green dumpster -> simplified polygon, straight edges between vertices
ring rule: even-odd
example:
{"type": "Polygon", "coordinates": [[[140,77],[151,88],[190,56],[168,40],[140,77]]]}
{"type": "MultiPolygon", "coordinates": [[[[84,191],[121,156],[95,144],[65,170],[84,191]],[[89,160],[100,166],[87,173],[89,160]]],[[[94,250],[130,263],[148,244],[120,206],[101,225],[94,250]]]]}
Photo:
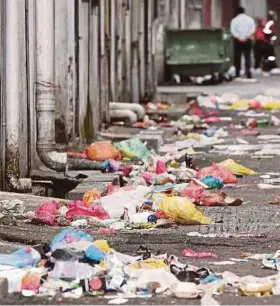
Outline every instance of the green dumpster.
{"type": "Polygon", "coordinates": [[[174,74],[182,76],[201,76],[218,74],[221,75],[228,71],[232,63],[232,42],[231,37],[228,31],[221,29],[198,29],[196,30],[167,30],[165,37],[165,62],[167,77],[169,81],[174,74]]]}

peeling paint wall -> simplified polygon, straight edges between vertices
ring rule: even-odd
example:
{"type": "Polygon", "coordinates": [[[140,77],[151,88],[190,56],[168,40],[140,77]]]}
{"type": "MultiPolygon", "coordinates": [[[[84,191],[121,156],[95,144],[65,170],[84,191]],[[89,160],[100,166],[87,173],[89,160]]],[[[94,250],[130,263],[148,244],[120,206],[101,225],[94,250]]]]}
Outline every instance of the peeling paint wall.
{"type": "MultiPolygon", "coordinates": [[[[154,94],[157,83],[163,79],[164,69],[164,29],[172,25],[176,27],[187,25],[187,0],[50,0],[55,2],[55,33],[56,129],[56,141],[60,144],[69,145],[78,138],[82,143],[88,143],[96,139],[97,133],[103,124],[109,123],[109,101],[119,102],[138,103],[145,99],[149,99],[154,94]]],[[[21,14],[20,41],[22,53],[21,72],[22,116],[19,125],[21,135],[20,152],[20,175],[24,177],[29,175],[30,171],[40,165],[36,151],[36,112],[35,101],[36,67],[35,6],[36,0],[24,0],[18,1],[21,14]]],[[[4,167],[3,163],[5,152],[4,138],[5,110],[5,97],[1,96],[0,143],[0,190],[4,167]]],[[[4,59],[1,44],[0,50],[1,64],[4,59]]],[[[0,12],[5,2],[0,1],[0,12]]],[[[1,25],[0,41],[4,32],[1,25]]],[[[0,75],[0,87],[3,80],[0,75]]]]}

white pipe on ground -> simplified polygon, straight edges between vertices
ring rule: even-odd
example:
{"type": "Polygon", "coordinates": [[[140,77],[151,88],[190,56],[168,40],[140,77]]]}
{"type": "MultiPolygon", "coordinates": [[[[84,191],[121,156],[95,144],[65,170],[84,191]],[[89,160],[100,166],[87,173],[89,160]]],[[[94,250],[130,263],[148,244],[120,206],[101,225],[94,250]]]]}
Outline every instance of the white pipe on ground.
{"type": "Polygon", "coordinates": [[[110,109],[109,112],[111,121],[113,121],[115,119],[129,121],[130,124],[137,122],[137,117],[136,113],[130,110],[111,109],[110,109]]]}
{"type": "Polygon", "coordinates": [[[136,113],[138,118],[139,119],[143,119],[146,113],[145,108],[142,106],[138,104],[130,103],[114,102],[110,102],[109,105],[110,110],[130,110],[136,113]]]}
{"type": "Polygon", "coordinates": [[[4,81],[5,95],[6,117],[6,141],[5,164],[5,173],[6,183],[11,190],[11,191],[28,192],[31,188],[31,179],[20,178],[20,120],[21,111],[20,110],[22,106],[21,99],[20,85],[21,65],[20,34],[19,36],[20,24],[19,2],[22,0],[6,0],[4,3],[5,8],[4,15],[5,24],[4,51],[5,55],[4,68],[4,81]]]}

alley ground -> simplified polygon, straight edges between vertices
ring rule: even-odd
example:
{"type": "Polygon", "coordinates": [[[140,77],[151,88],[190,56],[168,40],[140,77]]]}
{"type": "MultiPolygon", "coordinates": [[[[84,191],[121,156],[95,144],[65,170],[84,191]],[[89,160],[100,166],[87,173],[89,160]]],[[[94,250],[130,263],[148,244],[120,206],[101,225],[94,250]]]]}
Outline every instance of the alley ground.
{"type": "MultiPolygon", "coordinates": [[[[224,261],[232,258],[240,258],[243,252],[258,253],[272,253],[279,249],[280,241],[280,206],[268,204],[280,194],[279,189],[269,189],[265,190],[258,188],[257,184],[264,180],[259,176],[272,172],[276,173],[274,177],[280,177],[280,156],[274,154],[256,157],[253,149],[246,153],[241,152],[232,154],[225,148],[212,153],[210,146],[194,157],[194,163],[199,167],[209,165],[214,161],[218,162],[230,158],[256,171],[259,175],[251,177],[243,177],[238,180],[237,186],[224,188],[225,192],[230,195],[243,198],[244,202],[240,207],[211,207],[202,209],[207,215],[217,222],[214,226],[180,226],[174,229],[144,230],[123,231],[115,235],[102,236],[118,251],[134,255],[139,245],[146,245],[155,252],[159,251],[179,255],[180,251],[187,246],[198,251],[212,251],[218,255],[218,261],[224,261]],[[192,237],[187,234],[191,232],[198,232],[202,234],[217,234],[217,238],[203,237],[192,237]],[[223,236],[230,233],[233,237],[223,236]]],[[[8,252],[26,244],[33,245],[50,242],[53,236],[62,229],[57,227],[40,227],[31,225],[23,226],[0,226],[0,235],[1,239],[0,252],[8,252]]],[[[229,91],[234,92],[244,97],[252,97],[263,92],[268,89],[278,89],[280,82],[280,77],[275,77],[260,79],[254,84],[233,82],[218,86],[194,87],[177,87],[171,91],[183,93],[196,91],[220,93],[229,91]]],[[[239,262],[233,265],[217,266],[210,265],[212,260],[191,259],[186,262],[197,266],[210,268],[216,272],[231,271],[240,276],[250,275],[263,276],[275,274],[274,271],[262,269],[260,261],[239,262]]],[[[14,295],[1,300],[0,304],[108,304],[108,300],[103,297],[98,298],[87,297],[77,300],[62,300],[57,296],[51,299],[26,298],[19,295],[14,295]]],[[[218,303],[236,305],[245,304],[249,305],[280,304],[280,297],[274,296],[267,298],[240,297],[229,292],[215,297],[218,303]]],[[[130,300],[128,304],[139,304],[143,305],[150,304],[160,305],[165,304],[200,304],[200,300],[191,300],[157,297],[130,300]]],[[[222,145],[238,145],[237,138],[246,140],[249,144],[256,145],[266,142],[254,136],[236,136],[230,135],[222,145]]],[[[237,124],[246,121],[247,117],[241,116],[235,111],[226,111],[221,116],[233,116],[232,123],[237,124]]],[[[278,135],[280,131],[275,127],[259,128],[261,135],[278,135]]],[[[39,205],[39,201],[35,199],[28,203],[29,198],[21,197],[31,208],[31,202],[39,205]]],[[[267,144],[280,147],[280,140],[276,139],[272,144],[270,140],[267,144]]],[[[269,119],[271,115],[267,110],[265,119],[269,119]]],[[[94,238],[99,239],[101,235],[93,234],[94,238]]],[[[228,123],[224,122],[222,126],[226,127],[228,123]]],[[[165,92],[169,89],[160,88],[165,92]]],[[[279,117],[280,113],[273,113],[279,117]]]]}

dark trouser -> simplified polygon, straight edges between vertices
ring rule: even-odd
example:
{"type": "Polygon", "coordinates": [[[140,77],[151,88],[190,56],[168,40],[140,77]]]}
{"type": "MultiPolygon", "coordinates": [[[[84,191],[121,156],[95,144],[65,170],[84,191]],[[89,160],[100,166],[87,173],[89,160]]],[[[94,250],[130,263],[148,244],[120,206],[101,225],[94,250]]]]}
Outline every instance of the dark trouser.
{"type": "Polygon", "coordinates": [[[276,58],[274,47],[275,46],[268,42],[265,42],[264,45],[264,59],[263,70],[267,72],[268,72],[273,69],[277,67],[276,58]]]}
{"type": "Polygon", "coordinates": [[[251,58],[252,42],[250,39],[245,42],[240,42],[239,40],[235,39],[234,40],[234,64],[236,71],[236,76],[238,77],[240,76],[241,60],[242,54],[244,54],[245,60],[245,64],[246,74],[249,79],[251,76],[251,58]]]}
{"type": "Polygon", "coordinates": [[[260,40],[256,40],[254,46],[254,53],[255,65],[255,69],[257,69],[262,67],[262,63],[264,56],[264,41],[260,40]]]}

